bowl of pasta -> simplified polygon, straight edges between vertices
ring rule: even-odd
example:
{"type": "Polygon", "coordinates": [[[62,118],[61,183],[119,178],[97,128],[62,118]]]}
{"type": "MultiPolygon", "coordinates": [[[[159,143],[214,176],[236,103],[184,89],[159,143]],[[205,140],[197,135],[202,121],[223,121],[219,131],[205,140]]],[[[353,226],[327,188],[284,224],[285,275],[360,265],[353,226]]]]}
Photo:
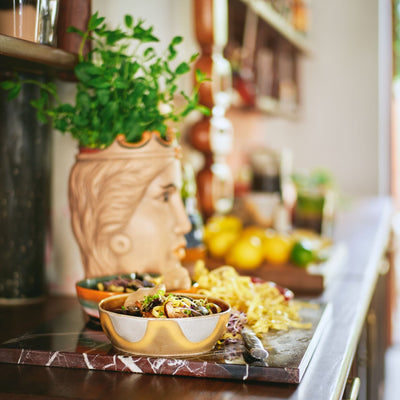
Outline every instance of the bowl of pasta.
{"type": "Polygon", "coordinates": [[[99,317],[98,305],[100,301],[116,294],[131,293],[142,287],[153,287],[161,281],[160,277],[155,275],[132,273],[130,274],[125,274],[102,276],[92,278],[88,278],[78,281],[75,285],[78,300],[81,305],[83,310],[90,318],[98,321],[99,317]]]}
{"type": "Polygon", "coordinates": [[[135,293],[110,296],[102,300],[99,304],[99,309],[101,326],[115,348],[120,351],[132,354],[151,356],[181,356],[201,354],[210,351],[226,331],[231,309],[228,303],[217,298],[193,293],[165,293],[164,285],[156,285],[155,287],[139,289],[135,293]]]}

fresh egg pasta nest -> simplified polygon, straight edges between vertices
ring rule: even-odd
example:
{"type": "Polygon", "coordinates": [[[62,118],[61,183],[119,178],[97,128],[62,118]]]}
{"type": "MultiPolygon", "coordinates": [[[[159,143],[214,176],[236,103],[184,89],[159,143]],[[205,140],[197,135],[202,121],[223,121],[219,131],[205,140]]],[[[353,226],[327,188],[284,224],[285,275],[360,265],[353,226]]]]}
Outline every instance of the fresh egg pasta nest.
{"type": "Polygon", "coordinates": [[[279,330],[288,330],[290,327],[307,329],[312,325],[308,323],[302,323],[299,314],[299,309],[302,307],[300,302],[287,301],[277,288],[272,285],[268,282],[260,283],[254,283],[249,276],[240,276],[232,266],[223,266],[211,271],[206,268],[203,261],[198,261],[195,266],[194,277],[198,284],[199,288],[198,293],[219,298],[229,303],[233,309],[243,312],[247,315],[247,323],[252,329],[256,335],[260,336],[272,329],[279,330]]]}

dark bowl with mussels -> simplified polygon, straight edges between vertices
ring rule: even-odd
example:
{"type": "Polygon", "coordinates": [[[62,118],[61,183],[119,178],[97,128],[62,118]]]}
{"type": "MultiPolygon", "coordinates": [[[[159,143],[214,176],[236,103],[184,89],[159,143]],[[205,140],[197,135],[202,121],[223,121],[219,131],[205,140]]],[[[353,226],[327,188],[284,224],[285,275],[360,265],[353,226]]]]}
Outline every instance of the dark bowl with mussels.
{"type": "Polygon", "coordinates": [[[85,313],[91,318],[97,320],[99,319],[98,305],[100,301],[108,297],[118,294],[131,293],[142,287],[153,287],[160,282],[160,276],[151,274],[144,274],[132,273],[130,274],[123,274],[104,276],[85,279],[77,282],[75,286],[79,302],[81,305],[85,313]]]}

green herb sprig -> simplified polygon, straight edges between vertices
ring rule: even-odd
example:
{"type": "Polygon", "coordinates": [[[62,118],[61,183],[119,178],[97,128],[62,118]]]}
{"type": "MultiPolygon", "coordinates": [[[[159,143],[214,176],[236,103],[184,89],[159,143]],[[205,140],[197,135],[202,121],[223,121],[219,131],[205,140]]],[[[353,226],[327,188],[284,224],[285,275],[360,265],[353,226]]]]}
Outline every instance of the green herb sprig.
{"type": "Polygon", "coordinates": [[[145,308],[156,299],[162,299],[165,295],[165,291],[161,289],[154,294],[152,295],[147,295],[143,300],[142,304],[142,308],[145,308]]]}
{"type": "Polygon", "coordinates": [[[158,130],[163,138],[167,138],[167,131],[170,124],[180,122],[191,112],[196,110],[208,116],[210,110],[198,103],[198,92],[200,84],[207,80],[206,75],[199,70],[195,71],[196,83],[190,95],[178,90],[178,80],[191,69],[191,65],[199,54],[192,55],[188,62],[182,62],[175,67],[172,64],[178,53],[176,47],[183,41],[181,36],[174,37],[161,55],[157,55],[153,45],[160,40],[153,34],[153,27],[146,28],[141,18],[135,23],[132,16],[126,15],[124,19],[125,29],[109,30],[104,18],[95,13],[90,18],[86,32],[73,27],[67,30],[82,36],[77,65],[74,70],[78,81],[74,105],[61,102],[54,82],[44,83],[32,79],[22,80],[18,76],[14,79],[0,83],[2,88],[9,91],[7,99],[11,100],[19,95],[22,83],[34,83],[40,87],[40,97],[30,103],[37,109],[37,118],[44,123],[50,122],[58,130],[64,133],[69,132],[83,147],[102,148],[109,146],[119,134],[124,134],[128,142],[139,142],[145,130],[158,130]],[[174,100],[179,92],[184,99],[184,103],[180,109],[175,106],[174,100]],[[93,41],[93,50],[84,56],[83,49],[87,41],[93,41]]]}

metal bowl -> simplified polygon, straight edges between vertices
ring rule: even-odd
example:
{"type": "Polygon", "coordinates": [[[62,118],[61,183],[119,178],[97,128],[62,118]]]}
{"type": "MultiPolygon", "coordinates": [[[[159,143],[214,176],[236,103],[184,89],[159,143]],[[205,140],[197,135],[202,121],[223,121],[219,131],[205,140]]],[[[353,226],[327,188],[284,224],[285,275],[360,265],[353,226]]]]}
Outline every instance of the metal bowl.
{"type": "MultiPolygon", "coordinates": [[[[132,354],[152,356],[181,356],[201,354],[210,351],[225,332],[231,309],[229,304],[219,299],[207,297],[208,301],[216,303],[221,307],[222,311],[215,314],[195,317],[179,318],[146,318],[120,314],[112,311],[121,307],[129,294],[120,294],[103,299],[99,304],[101,326],[115,348],[121,351],[132,354]]],[[[190,294],[191,299],[206,298],[206,296],[195,294],[190,294]]]]}

